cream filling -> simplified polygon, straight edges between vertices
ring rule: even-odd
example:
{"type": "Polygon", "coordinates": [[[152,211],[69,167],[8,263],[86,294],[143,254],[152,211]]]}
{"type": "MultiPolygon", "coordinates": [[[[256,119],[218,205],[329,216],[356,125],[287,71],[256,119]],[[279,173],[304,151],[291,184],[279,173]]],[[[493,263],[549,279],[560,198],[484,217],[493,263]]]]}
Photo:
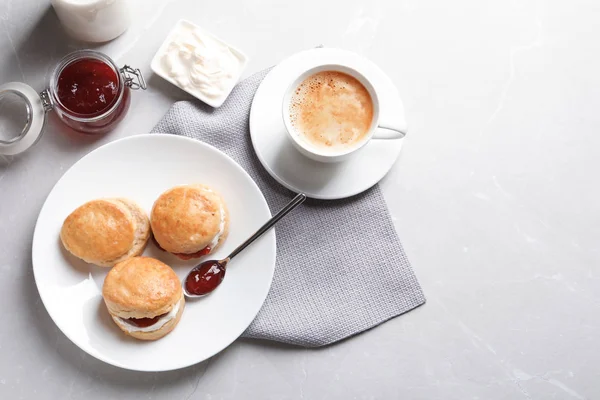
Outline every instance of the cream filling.
{"type": "Polygon", "coordinates": [[[168,322],[176,317],[178,313],[181,303],[181,299],[172,309],[171,311],[162,317],[154,324],[150,326],[146,327],[139,327],[129,323],[127,319],[125,319],[118,317],[116,320],[117,324],[123,329],[129,332],[150,332],[155,331],[161,328],[168,322]]]}
{"type": "Polygon", "coordinates": [[[220,211],[221,217],[220,222],[219,231],[215,236],[209,245],[211,251],[216,247],[220,239],[220,238],[224,232],[225,227],[226,217],[225,211],[223,206],[221,203],[220,207],[220,211]]]}
{"type": "MultiPolygon", "coordinates": [[[[220,238],[224,232],[226,220],[226,215],[225,210],[222,203],[220,205],[220,224],[218,233],[215,235],[210,243],[207,247],[209,247],[211,251],[217,246],[220,238]]],[[[206,188],[201,189],[203,190],[210,193],[214,193],[212,189],[206,188]]]]}

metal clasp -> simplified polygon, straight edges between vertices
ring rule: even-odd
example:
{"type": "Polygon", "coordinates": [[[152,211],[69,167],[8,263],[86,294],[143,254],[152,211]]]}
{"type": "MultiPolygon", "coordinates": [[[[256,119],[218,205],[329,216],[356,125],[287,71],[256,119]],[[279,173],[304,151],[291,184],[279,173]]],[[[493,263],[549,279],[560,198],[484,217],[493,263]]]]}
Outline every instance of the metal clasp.
{"type": "Polygon", "coordinates": [[[124,80],[124,84],[129,87],[133,90],[141,89],[146,90],[147,86],[144,78],[142,73],[139,68],[135,69],[125,64],[119,71],[123,74],[124,80]]]}
{"type": "Polygon", "coordinates": [[[54,105],[53,103],[48,89],[45,90],[39,93],[42,103],[43,108],[45,112],[52,110],[54,105]]]}

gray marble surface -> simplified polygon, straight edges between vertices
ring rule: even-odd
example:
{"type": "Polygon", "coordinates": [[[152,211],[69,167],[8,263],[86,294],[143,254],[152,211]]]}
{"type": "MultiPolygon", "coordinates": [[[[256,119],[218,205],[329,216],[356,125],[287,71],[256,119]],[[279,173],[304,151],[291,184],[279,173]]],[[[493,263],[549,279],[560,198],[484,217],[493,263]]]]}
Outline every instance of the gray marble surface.
{"type": "MultiPolygon", "coordinates": [[[[600,398],[600,252],[600,191],[596,175],[600,167],[600,55],[598,48],[600,9],[595,1],[389,0],[305,0],[297,3],[266,0],[197,1],[193,0],[136,0],[137,16],[131,29],[115,41],[98,47],[120,62],[139,67],[149,76],[149,91],[134,94],[130,115],[115,132],[95,139],[66,133],[52,117],[39,145],[20,157],[0,159],[0,297],[4,322],[0,326],[0,399],[395,399],[591,399],[600,398]],[[354,338],[318,351],[241,339],[211,360],[187,369],[164,373],[137,373],[113,368],[81,352],[56,328],[41,303],[32,277],[31,248],[33,228],[39,211],[52,186],[73,163],[94,148],[121,137],[149,131],[173,102],[188,96],[150,73],[149,62],[165,35],[178,19],[186,17],[243,49],[252,58],[247,74],[260,70],[297,51],[322,43],[360,52],[379,64],[393,79],[403,96],[410,128],[400,161],[382,183],[396,227],[429,300],[423,307],[354,338]]],[[[50,70],[65,53],[86,46],[64,36],[47,0],[3,0],[0,5],[0,82],[24,81],[38,90],[44,89],[50,70]]]]}

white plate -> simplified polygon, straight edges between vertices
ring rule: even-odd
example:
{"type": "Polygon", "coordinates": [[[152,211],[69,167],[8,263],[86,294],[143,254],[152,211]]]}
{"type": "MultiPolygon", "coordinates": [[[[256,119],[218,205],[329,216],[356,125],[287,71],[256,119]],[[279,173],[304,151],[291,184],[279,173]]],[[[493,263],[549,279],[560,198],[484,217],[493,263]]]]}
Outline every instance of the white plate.
{"type": "Polygon", "coordinates": [[[253,146],[261,163],[273,178],[292,191],[305,193],[309,197],[320,199],[339,199],[349,197],[365,191],[381,180],[392,167],[399,156],[404,139],[392,140],[373,140],[353,157],[345,162],[328,164],[314,161],[300,154],[293,146],[286,134],[281,110],[283,96],[290,83],[304,71],[322,64],[341,64],[355,69],[372,82],[380,98],[381,119],[394,122],[398,126],[406,126],[403,104],[393,82],[372,62],[357,54],[339,49],[317,48],[298,53],[283,61],[269,72],[258,89],[253,100],[250,117],[250,130],[253,146]]]}
{"type": "Polygon", "coordinates": [[[190,22],[182,19],[178,21],[156,53],[151,62],[151,67],[152,71],[164,79],[212,107],[217,108],[221,106],[227,98],[239,80],[247,65],[248,61],[248,57],[240,50],[222,40],[209,32],[190,22]],[[223,92],[221,96],[214,98],[209,97],[196,90],[188,89],[181,86],[175,80],[171,78],[162,66],[161,58],[176,35],[184,30],[190,29],[196,29],[200,31],[206,36],[230,49],[233,54],[240,62],[240,66],[228,89],[223,92]]]}
{"type": "MultiPolygon", "coordinates": [[[[213,257],[224,256],[259,228],[270,216],[269,208],[261,192],[249,175],[229,157],[211,146],[185,137],[152,134],[135,136],[110,143],[88,154],[67,171],[50,193],[40,213],[34,233],[32,255],[35,280],[42,300],[51,317],[64,334],[84,351],[101,360],[119,367],[143,371],[161,371],[181,368],[203,361],[225,348],[244,332],[261,308],[270,287],[274,270],[276,249],[274,230],[268,233],[238,256],[228,269],[227,276],[221,286],[210,296],[194,301],[188,301],[180,322],[173,332],[158,341],[144,342],[129,338],[120,331],[110,318],[101,296],[102,282],[109,269],[87,264],[68,254],[60,244],[59,233],[65,217],[83,202],[102,197],[125,197],[133,199],[148,211],[159,194],[174,185],[199,182],[213,186],[223,195],[230,212],[230,230],[228,239],[213,257]]],[[[181,279],[197,261],[182,261],[158,249],[150,242],[144,254],[157,258],[172,266],[181,279]]]]}

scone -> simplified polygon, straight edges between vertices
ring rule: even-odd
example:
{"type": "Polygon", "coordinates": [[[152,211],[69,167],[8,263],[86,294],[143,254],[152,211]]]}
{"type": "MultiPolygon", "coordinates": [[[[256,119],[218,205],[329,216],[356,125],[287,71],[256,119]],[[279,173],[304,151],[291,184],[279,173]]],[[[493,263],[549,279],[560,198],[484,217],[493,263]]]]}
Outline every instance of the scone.
{"type": "Polygon", "coordinates": [[[135,338],[143,340],[157,340],[171,332],[179,322],[185,306],[184,294],[178,277],[170,267],[158,260],[148,257],[135,257],[119,263],[112,268],[107,275],[103,285],[102,294],[106,305],[113,320],[122,331],[135,338]]]}
{"type": "Polygon", "coordinates": [[[121,261],[141,254],[145,247],[150,236],[150,226],[147,214],[133,201],[122,198],[94,200],[84,204],[76,209],[65,219],[60,234],[61,241],[66,249],[75,256],[87,262],[101,266],[110,267],[121,261]]]}
{"type": "Polygon", "coordinates": [[[162,249],[175,255],[185,260],[200,257],[214,252],[223,242],[227,237],[229,226],[228,210],[222,197],[210,187],[198,184],[194,185],[177,186],[166,191],[155,201],[150,218],[152,230],[155,240],[162,249]]]}

